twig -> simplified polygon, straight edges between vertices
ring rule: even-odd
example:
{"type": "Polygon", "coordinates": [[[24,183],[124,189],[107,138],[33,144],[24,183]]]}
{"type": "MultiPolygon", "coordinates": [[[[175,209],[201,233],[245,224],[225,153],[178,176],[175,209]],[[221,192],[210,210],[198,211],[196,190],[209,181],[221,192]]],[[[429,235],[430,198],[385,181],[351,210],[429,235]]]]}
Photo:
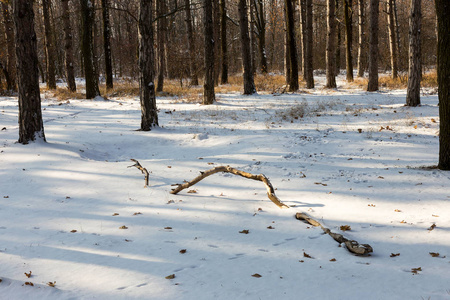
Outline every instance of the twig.
{"type": "Polygon", "coordinates": [[[128,166],[128,168],[133,167],[135,167],[141,171],[145,176],[145,187],[149,186],[149,173],[146,168],[142,167],[140,163],[137,160],[133,159],[129,159],[134,162],[135,162],[135,164],[131,166],[128,166]]]}
{"type": "Polygon", "coordinates": [[[202,173],[191,181],[180,184],[175,184],[176,188],[172,189],[171,194],[176,194],[182,190],[194,185],[203,179],[209,176],[219,172],[223,172],[230,173],[244,177],[249,179],[256,180],[263,182],[266,188],[268,198],[276,205],[281,208],[289,208],[289,206],[281,202],[281,201],[275,194],[274,189],[269,180],[265,175],[261,174],[257,175],[246,172],[233,168],[229,166],[219,166],[212,169],[203,172],[199,172],[202,173]]]}

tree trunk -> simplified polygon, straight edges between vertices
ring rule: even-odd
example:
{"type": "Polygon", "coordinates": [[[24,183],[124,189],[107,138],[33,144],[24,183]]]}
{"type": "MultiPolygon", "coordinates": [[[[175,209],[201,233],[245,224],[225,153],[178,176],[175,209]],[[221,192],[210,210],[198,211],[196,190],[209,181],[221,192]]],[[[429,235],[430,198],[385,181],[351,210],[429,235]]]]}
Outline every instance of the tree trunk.
{"type": "Polygon", "coordinates": [[[186,25],[187,29],[188,41],[189,61],[190,74],[191,78],[191,83],[189,84],[196,86],[199,84],[198,81],[197,67],[196,60],[196,52],[194,39],[194,35],[192,21],[191,11],[190,4],[190,0],[185,0],[186,25]]]}
{"type": "Polygon", "coordinates": [[[221,29],[220,27],[221,37],[220,41],[221,43],[221,61],[222,65],[221,70],[221,84],[227,84],[228,82],[228,60],[227,37],[227,19],[226,0],[220,0],[220,7],[221,29]]]}
{"type": "Polygon", "coordinates": [[[397,52],[396,33],[395,29],[394,10],[394,4],[395,0],[387,0],[387,15],[389,40],[391,59],[391,64],[392,78],[395,79],[398,77],[398,59],[397,52]]]}
{"type": "Polygon", "coordinates": [[[166,69],[166,36],[167,20],[165,16],[167,9],[166,5],[165,0],[156,0],[158,21],[157,19],[157,41],[158,57],[159,73],[158,71],[157,87],[156,92],[162,92],[164,87],[164,76],[166,69]]]}
{"type": "Polygon", "coordinates": [[[86,86],[86,98],[89,99],[95,98],[95,97],[100,95],[98,84],[98,78],[97,78],[94,66],[93,45],[93,24],[94,20],[93,9],[94,9],[91,0],[80,0],[81,8],[81,27],[82,25],[81,49],[83,58],[86,86]]]}
{"type": "Polygon", "coordinates": [[[215,55],[214,60],[214,82],[215,86],[218,86],[219,82],[220,70],[220,65],[221,67],[220,60],[221,55],[220,53],[221,49],[221,45],[220,38],[221,40],[220,29],[221,24],[220,21],[220,17],[219,0],[213,0],[213,22],[214,30],[213,28],[214,40],[214,51],[215,55]]]}
{"type": "Polygon", "coordinates": [[[312,0],[306,0],[306,50],[305,57],[306,55],[305,68],[305,74],[306,88],[310,89],[314,88],[313,65],[313,21],[312,4],[312,0]]]}
{"type": "Polygon", "coordinates": [[[55,48],[53,38],[52,29],[50,23],[50,9],[51,1],[47,0],[42,0],[42,5],[44,21],[45,41],[46,60],[47,82],[47,89],[56,89],[56,85],[55,62],[56,61],[55,48]]]}
{"type": "Polygon", "coordinates": [[[266,47],[266,28],[265,13],[264,4],[263,0],[255,0],[257,1],[257,5],[255,9],[256,15],[256,27],[258,31],[259,48],[260,64],[260,70],[262,74],[267,74],[268,70],[267,62],[266,47]]]}
{"type": "Polygon", "coordinates": [[[214,81],[214,63],[215,59],[214,52],[214,31],[212,12],[212,0],[204,0],[204,41],[205,53],[204,58],[205,70],[204,87],[203,104],[206,105],[213,104],[215,100],[214,81]]]}
{"type": "Polygon", "coordinates": [[[302,56],[302,74],[304,81],[306,77],[305,71],[307,69],[305,68],[306,62],[306,39],[307,41],[306,32],[306,0],[299,0],[300,18],[300,34],[301,38],[302,56]]]}
{"type": "Polygon", "coordinates": [[[111,27],[110,27],[109,4],[109,0],[101,0],[102,11],[103,27],[103,41],[104,55],[105,65],[106,85],[106,89],[113,89],[113,84],[112,63],[111,47],[110,38],[110,31],[111,27]]]}
{"type": "Polygon", "coordinates": [[[285,52],[284,61],[284,67],[285,79],[286,85],[289,85],[291,81],[291,57],[289,42],[289,32],[288,27],[289,29],[287,11],[286,7],[287,5],[286,0],[284,2],[284,15],[285,19],[284,26],[285,24],[284,37],[284,48],[285,52]]]}
{"type": "Polygon", "coordinates": [[[352,10],[352,0],[344,0],[344,18],[346,38],[345,40],[346,52],[346,78],[348,82],[353,82],[353,69],[352,46],[352,10]]]}
{"type": "Polygon", "coordinates": [[[420,91],[421,69],[421,38],[420,40],[421,22],[422,17],[421,14],[421,0],[411,0],[411,5],[409,37],[409,61],[408,82],[406,102],[406,106],[416,106],[420,105],[420,91]]]}
{"type": "Polygon", "coordinates": [[[139,83],[141,112],[141,125],[140,130],[145,131],[150,131],[152,127],[158,126],[158,118],[156,104],[156,100],[154,78],[154,73],[155,57],[153,45],[154,38],[153,29],[153,0],[140,0],[139,21],[139,83]]]}
{"type": "Polygon", "coordinates": [[[250,19],[249,28],[250,46],[251,60],[252,73],[255,74],[256,72],[256,42],[254,26],[255,25],[254,12],[254,4],[255,4],[253,0],[249,0],[249,15],[250,19]]]}
{"type": "Polygon", "coordinates": [[[44,129],[43,125],[39,84],[38,62],[37,51],[37,39],[34,27],[34,21],[33,2],[26,0],[13,0],[13,11],[15,27],[15,36],[16,46],[19,101],[19,143],[26,144],[37,139],[41,139],[45,141],[44,129]]]}
{"type": "Polygon", "coordinates": [[[335,53],[335,49],[336,33],[335,29],[336,27],[335,4],[335,0],[327,0],[327,36],[326,59],[326,66],[327,64],[326,73],[326,88],[337,88],[335,74],[336,76],[335,67],[335,60],[336,58],[335,53]]]}
{"type": "Polygon", "coordinates": [[[378,26],[379,10],[379,0],[370,0],[370,21],[369,26],[370,24],[369,31],[369,78],[367,91],[378,91],[378,30],[379,24],[378,26]]]}
{"type": "Polygon", "coordinates": [[[358,28],[359,32],[358,37],[358,45],[357,66],[357,76],[359,77],[363,77],[364,75],[364,68],[365,70],[364,63],[365,57],[364,53],[365,33],[365,13],[364,4],[365,6],[364,0],[358,0],[358,11],[359,9],[358,18],[358,28]]]}
{"type": "MultiPolygon", "coordinates": [[[[337,27],[336,25],[337,31],[337,36],[336,55],[336,75],[339,75],[341,67],[341,22],[337,22],[337,27]]],[[[340,0],[335,0],[336,10],[336,19],[340,20],[340,6],[339,4],[340,0]]]]}
{"type": "Polygon", "coordinates": [[[438,23],[438,49],[437,51],[438,61],[439,109],[440,122],[439,143],[439,159],[438,168],[442,170],[450,170],[450,79],[450,2],[447,0],[435,0],[436,11],[438,23]]]}
{"type": "Polygon", "coordinates": [[[17,89],[16,61],[15,45],[14,36],[14,24],[10,12],[10,8],[7,3],[2,1],[1,3],[3,14],[4,25],[5,31],[5,35],[7,47],[7,59],[5,68],[6,68],[8,74],[7,83],[7,89],[10,90],[16,91],[17,89]]]}
{"type": "Polygon", "coordinates": [[[249,95],[255,93],[256,91],[254,83],[252,63],[249,32],[247,8],[246,0],[239,0],[238,5],[239,16],[240,22],[239,21],[240,31],[241,47],[243,68],[244,70],[243,74],[244,84],[244,94],[249,95]]]}
{"type": "MultiPolygon", "coordinates": [[[[393,3],[394,18],[395,30],[396,34],[397,56],[398,58],[402,57],[402,51],[400,39],[400,28],[398,18],[397,5],[397,1],[395,0],[393,3]]],[[[398,59],[398,68],[403,69],[400,65],[400,61],[398,59]]]]}
{"type": "Polygon", "coordinates": [[[286,5],[285,6],[286,10],[287,30],[287,39],[288,37],[287,43],[289,48],[289,52],[290,62],[289,91],[293,92],[298,90],[299,86],[298,79],[298,65],[296,44],[295,35],[294,9],[293,5],[292,0],[285,0],[286,5]]]}
{"type": "Polygon", "coordinates": [[[67,83],[69,91],[74,92],[76,91],[76,87],[74,71],[73,43],[72,40],[72,30],[70,20],[70,14],[68,4],[69,0],[61,0],[62,16],[63,21],[64,39],[65,61],[67,83]]]}

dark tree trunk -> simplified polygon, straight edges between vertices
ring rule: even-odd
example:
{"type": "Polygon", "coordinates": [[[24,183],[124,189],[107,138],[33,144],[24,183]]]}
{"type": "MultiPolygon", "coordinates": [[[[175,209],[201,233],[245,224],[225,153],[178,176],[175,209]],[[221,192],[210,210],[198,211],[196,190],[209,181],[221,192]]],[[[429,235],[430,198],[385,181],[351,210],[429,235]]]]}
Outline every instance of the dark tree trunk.
{"type": "Polygon", "coordinates": [[[94,66],[93,43],[93,25],[94,19],[93,8],[92,4],[90,0],[80,0],[81,8],[81,17],[82,35],[81,48],[84,66],[85,77],[86,85],[86,98],[89,99],[95,98],[95,97],[100,95],[98,84],[98,78],[97,78],[94,66]]]}
{"type": "Polygon", "coordinates": [[[221,43],[221,61],[222,65],[221,70],[221,84],[227,84],[228,82],[228,60],[227,37],[227,19],[226,0],[220,0],[220,4],[221,32],[221,37],[220,41],[221,43]]]}
{"type": "Polygon", "coordinates": [[[395,27],[394,8],[394,4],[395,0],[387,0],[387,9],[389,42],[391,59],[391,64],[392,78],[395,79],[398,77],[398,62],[397,49],[396,34],[395,27]]]}
{"type": "Polygon", "coordinates": [[[352,10],[352,0],[344,0],[344,14],[345,32],[346,60],[346,78],[348,82],[353,82],[353,69],[352,46],[352,10]]]}
{"type": "Polygon", "coordinates": [[[102,11],[103,25],[103,41],[104,55],[105,65],[106,85],[106,89],[113,89],[113,82],[112,61],[111,47],[110,38],[110,33],[111,25],[110,27],[109,4],[109,0],[101,0],[102,11]]]}
{"type": "Polygon", "coordinates": [[[421,22],[422,17],[421,14],[421,0],[411,0],[411,5],[409,37],[409,61],[408,82],[406,102],[406,106],[416,106],[420,105],[420,91],[421,69],[421,38],[420,40],[421,22]]]}
{"type": "Polygon", "coordinates": [[[19,143],[26,144],[37,139],[41,139],[45,141],[44,129],[43,125],[39,84],[37,48],[37,39],[34,27],[34,21],[33,2],[26,0],[13,0],[13,11],[15,27],[15,34],[18,78],[19,104],[19,143]]]}
{"type": "Polygon", "coordinates": [[[157,87],[156,92],[163,92],[164,82],[164,76],[166,69],[166,37],[167,19],[164,15],[167,13],[167,9],[166,5],[165,0],[156,0],[158,20],[157,21],[157,41],[158,57],[159,73],[158,71],[157,87]]]}
{"type": "Polygon", "coordinates": [[[312,0],[306,0],[306,50],[305,57],[306,55],[305,68],[305,74],[306,88],[310,89],[314,88],[313,65],[313,21],[312,4],[312,0]]]}
{"type": "MultiPolygon", "coordinates": [[[[341,22],[337,22],[337,36],[336,55],[336,75],[339,75],[341,67],[341,43],[342,45],[341,36],[341,22]]],[[[339,1],[341,0],[335,0],[336,8],[336,18],[339,20],[341,16],[339,7],[340,9],[339,1]]]]}
{"type": "Polygon", "coordinates": [[[155,55],[153,45],[154,38],[153,29],[153,0],[140,0],[139,21],[139,83],[141,112],[141,125],[140,130],[145,131],[150,131],[152,127],[158,126],[158,118],[156,104],[154,77],[155,55]]]}
{"type": "Polygon", "coordinates": [[[251,54],[248,20],[248,14],[246,0],[239,0],[238,7],[239,14],[240,36],[241,42],[242,60],[244,72],[243,71],[244,89],[244,94],[248,95],[252,94],[256,92],[253,75],[252,62],[251,54]]]}
{"type": "Polygon", "coordinates": [[[48,89],[56,89],[56,78],[55,69],[56,71],[55,64],[56,60],[54,40],[53,42],[53,36],[50,19],[50,9],[51,1],[47,0],[42,0],[42,5],[44,21],[45,41],[46,60],[47,86],[48,89]]]}
{"type": "Polygon", "coordinates": [[[438,61],[439,109],[440,122],[439,145],[439,159],[438,168],[442,170],[450,170],[450,2],[447,0],[435,0],[438,28],[438,49],[437,51],[438,61]]]}
{"type": "Polygon", "coordinates": [[[284,61],[284,69],[286,85],[289,85],[291,80],[291,60],[290,56],[291,56],[289,44],[289,32],[288,27],[289,27],[288,23],[288,19],[286,6],[287,4],[285,0],[284,3],[284,14],[285,20],[284,25],[285,23],[284,42],[284,48],[285,52],[284,61]]]}
{"type": "Polygon", "coordinates": [[[213,0],[213,21],[214,27],[213,31],[214,37],[214,51],[215,55],[214,60],[214,80],[215,86],[218,86],[219,82],[220,70],[221,45],[220,41],[221,37],[220,32],[220,17],[219,0],[213,0]]]}
{"type": "Polygon", "coordinates": [[[307,78],[306,77],[305,73],[306,57],[306,42],[307,38],[306,37],[306,0],[299,0],[300,20],[300,34],[301,38],[302,56],[302,71],[303,79],[307,78]]]}
{"type": "Polygon", "coordinates": [[[265,11],[264,4],[263,0],[257,0],[257,5],[255,9],[256,16],[255,23],[258,34],[259,47],[260,65],[260,70],[262,74],[267,74],[268,70],[267,62],[266,47],[266,30],[265,11]]]}
{"type": "Polygon", "coordinates": [[[68,0],[61,0],[62,16],[63,21],[64,39],[65,61],[67,83],[69,91],[74,92],[76,91],[76,87],[74,71],[73,43],[72,40],[72,30],[70,20],[70,14],[68,4],[68,0]]]}
{"type": "Polygon", "coordinates": [[[203,104],[208,105],[213,104],[215,100],[214,81],[214,63],[215,59],[214,52],[214,31],[212,11],[212,0],[204,0],[204,37],[205,53],[204,58],[205,70],[204,87],[203,104]]]}
{"type": "Polygon", "coordinates": [[[370,12],[369,35],[369,75],[368,86],[367,91],[378,91],[378,30],[379,24],[378,20],[379,16],[379,0],[370,0],[370,12]]]}
{"type": "Polygon", "coordinates": [[[336,60],[335,52],[336,32],[335,28],[336,28],[335,1],[335,0],[327,0],[327,39],[326,58],[326,62],[327,66],[326,71],[326,88],[337,88],[335,75],[336,75],[335,68],[336,70],[335,63],[335,58],[336,60]]]}
{"type": "Polygon", "coordinates": [[[11,15],[10,11],[10,7],[7,3],[2,1],[1,4],[3,13],[3,17],[5,30],[5,35],[7,47],[7,56],[6,66],[3,67],[7,70],[8,75],[6,79],[7,81],[7,89],[10,90],[17,91],[16,61],[15,45],[14,36],[14,24],[11,15]]]}
{"type": "Polygon", "coordinates": [[[365,13],[364,4],[365,6],[364,0],[358,0],[358,11],[359,9],[358,18],[358,45],[357,66],[357,76],[359,77],[363,77],[364,75],[364,68],[365,70],[364,64],[365,56],[364,52],[365,34],[365,13]]]}
{"type": "Polygon", "coordinates": [[[249,27],[250,47],[251,59],[252,73],[255,74],[256,72],[256,40],[254,27],[255,23],[254,4],[255,4],[253,0],[249,0],[250,5],[249,6],[250,10],[249,11],[250,20],[249,27]]]}
{"type": "Polygon", "coordinates": [[[198,81],[197,67],[196,60],[196,52],[194,39],[194,35],[192,21],[190,2],[190,0],[185,0],[186,23],[187,29],[188,41],[189,61],[190,74],[191,78],[191,82],[190,84],[195,86],[199,84],[198,81]]]}
{"type": "Polygon", "coordinates": [[[286,15],[287,25],[286,27],[287,31],[287,44],[289,48],[290,67],[289,86],[289,91],[297,91],[299,87],[298,78],[298,65],[296,44],[295,35],[294,9],[293,5],[292,0],[285,0],[286,15]]]}

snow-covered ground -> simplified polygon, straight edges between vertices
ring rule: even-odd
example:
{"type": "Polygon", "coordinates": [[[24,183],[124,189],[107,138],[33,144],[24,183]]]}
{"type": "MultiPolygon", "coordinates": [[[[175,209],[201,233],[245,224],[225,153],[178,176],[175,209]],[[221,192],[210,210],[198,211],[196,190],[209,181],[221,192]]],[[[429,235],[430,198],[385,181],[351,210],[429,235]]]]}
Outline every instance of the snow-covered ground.
{"type": "Polygon", "coordinates": [[[342,84],[336,91],[317,88],[312,92],[276,95],[219,94],[217,105],[203,106],[169,98],[158,98],[160,127],[148,132],[139,132],[140,109],[138,98],[120,98],[59,102],[42,94],[46,143],[18,144],[17,98],[0,97],[0,299],[450,299],[450,173],[427,167],[437,164],[439,119],[436,95],[422,95],[422,107],[404,108],[405,90],[370,93],[354,89],[346,90],[342,84]],[[228,174],[216,174],[202,181],[177,195],[170,194],[173,184],[193,179],[201,172],[219,165],[227,165],[255,174],[265,174],[276,189],[277,196],[291,207],[281,210],[267,198],[263,183],[228,174]],[[306,212],[332,230],[358,242],[370,244],[375,251],[369,256],[354,256],[323,232],[294,218],[295,212],[306,212]],[[144,177],[129,159],[136,159],[150,171],[150,187],[144,189],[144,177]],[[350,225],[351,231],[339,231],[342,225],[350,225]]]}

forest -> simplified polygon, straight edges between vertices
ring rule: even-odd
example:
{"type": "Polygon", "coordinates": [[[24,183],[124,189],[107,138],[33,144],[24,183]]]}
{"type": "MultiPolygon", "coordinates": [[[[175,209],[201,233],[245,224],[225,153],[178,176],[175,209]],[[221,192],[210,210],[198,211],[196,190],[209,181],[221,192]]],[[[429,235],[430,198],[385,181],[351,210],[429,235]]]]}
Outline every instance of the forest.
{"type": "Polygon", "coordinates": [[[450,163],[450,3],[446,0],[220,0],[0,0],[0,10],[0,198],[0,299],[299,299],[300,295],[313,299],[447,299],[450,293],[448,266],[450,254],[450,196],[448,192],[450,163]]]}

